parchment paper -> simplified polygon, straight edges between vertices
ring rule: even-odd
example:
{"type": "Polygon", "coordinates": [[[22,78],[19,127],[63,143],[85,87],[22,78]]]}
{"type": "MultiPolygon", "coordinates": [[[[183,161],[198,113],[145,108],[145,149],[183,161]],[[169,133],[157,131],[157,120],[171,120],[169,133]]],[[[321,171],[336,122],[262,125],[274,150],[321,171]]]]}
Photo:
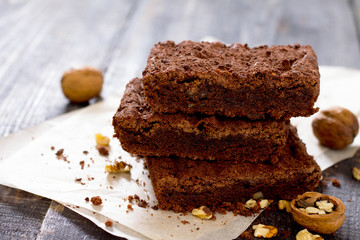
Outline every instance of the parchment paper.
{"type": "MultiPolygon", "coordinates": [[[[121,96],[115,96],[81,110],[65,115],[7,137],[0,139],[0,184],[20,189],[55,200],[61,203],[92,221],[100,227],[112,234],[130,239],[233,239],[240,235],[258,215],[250,217],[234,216],[231,212],[224,215],[216,213],[217,221],[211,221],[201,220],[189,214],[185,216],[168,211],[156,210],[149,208],[141,208],[133,204],[133,211],[127,209],[127,196],[136,194],[142,199],[146,200],[151,206],[157,204],[148,175],[147,170],[143,168],[143,160],[131,156],[122,150],[117,139],[112,139],[113,131],[111,120],[120,102],[121,96]],[[120,158],[133,166],[130,174],[109,174],[104,171],[104,166],[120,158]],[[111,151],[108,157],[100,156],[95,148],[95,133],[101,133],[111,138],[111,151]],[[85,197],[100,196],[104,203],[100,206],[95,206],[85,201],[85,197]],[[62,148],[68,161],[56,158],[55,151],[62,148]],[[104,223],[108,218],[114,221],[113,227],[105,227],[104,223]],[[83,170],[79,164],[81,160],[86,162],[83,170]],[[55,146],[55,150],[51,150],[51,146],[55,146]],[[90,153],[84,155],[85,150],[90,153]],[[74,180],[81,177],[81,181],[74,180]]],[[[360,112],[360,96],[358,92],[360,84],[360,71],[334,67],[321,67],[321,93],[317,104],[321,109],[336,105],[348,108],[359,116],[360,112]]],[[[312,117],[292,119],[292,123],[298,127],[299,135],[307,145],[308,152],[314,156],[322,169],[326,168],[345,158],[352,156],[360,145],[359,138],[355,139],[354,143],[346,149],[341,151],[333,151],[319,145],[312,133],[311,126],[312,117]]]]}

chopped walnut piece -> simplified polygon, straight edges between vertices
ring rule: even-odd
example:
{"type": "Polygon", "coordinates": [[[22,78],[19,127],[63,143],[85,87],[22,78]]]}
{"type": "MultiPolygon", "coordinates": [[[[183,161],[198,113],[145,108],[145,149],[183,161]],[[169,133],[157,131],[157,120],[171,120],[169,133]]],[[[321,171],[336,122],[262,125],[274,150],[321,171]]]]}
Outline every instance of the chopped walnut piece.
{"type": "Polygon", "coordinates": [[[102,200],[100,196],[95,196],[90,198],[92,199],[89,201],[91,201],[93,205],[98,206],[96,205],[101,205],[102,204],[102,200]]]}
{"type": "Polygon", "coordinates": [[[327,213],[333,212],[334,204],[330,202],[327,200],[321,200],[316,202],[316,206],[321,210],[323,210],[327,213]]]}
{"type": "Polygon", "coordinates": [[[271,238],[276,236],[278,232],[278,229],[276,227],[264,225],[263,224],[259,224],[257,225],[253,225],[253,230],[255,230],[254,235],[256,237],[271,238]]]}
{"type": "Polygon", "coordinates": [[[211,219],[213,215],[212,211],[207,207],[205,206],[201,206],[201,207],[193,209],[192,212],[193,215],[202,219],[211,219]]]}
{"type": "Polygon", "coordinates": [[[107,219],[106,223],[105,221],[105,226],[108,227],[112,227],[113,223],[110,219],[107,219]]]}
{"type": "Polygon", "coordinates": [[[297,235],[296,236],[296,240],[325,240],[319,235],[313,235],[312,233],[308,232],[308,230],[306,229],[302,229],[304,230],[299,231],[297,235]]]}
{"type": "Polygon", "coordinates": [[[130,172],[132,166],[131,165],[124,162],[125,161],[121,161],[119,162],[115,161],[115,164],[105,166],[105,170],[109,173],[117,173],[121,172],[122,173],[126,173],[130,172]]]}
{"type": "Polygon", "coordinates": [[[291,212],[290,203],[289,201],[283,200],[279,200],[278,205],[279,209],[281,210],[286,209],[286,212],[290,213],[291,212]]]}
{"type": "Polygon", "coordinates": [[[103,134],[98,133],[96,135],[95,133],[96,143],[98,145],[105,146],[109,146],[110,139],[108,137],[101,135],[103,134]]]}
{"type": "Polygon", "coordinates": [[[323,210],[317,209],[319,208],[312,207],[308,207],[304,210],[306,210],[306,213],[311,214],[316,214],[323,215],[327,213],[323,210]]]}
{"type": "Polygon", "coordinates": [[[354,167],[352,170],[353,177],[357,180],[360,181],[360,168],[354,167]]]}
{"type": "Polygon", "coordinates": [[[254,208],[257,204],[257,202],[253,199],[251,199],[247,201],[244,206],[246,207],[244,208],[249,208],[247,209],[254,208]]]}
{"type": "Polygon", "coordinates": [[[261,209],[268,207],[270,205],[270,201],[266,199],[261,199],[263,200],[260,200],[259,204],[261,209]]]}

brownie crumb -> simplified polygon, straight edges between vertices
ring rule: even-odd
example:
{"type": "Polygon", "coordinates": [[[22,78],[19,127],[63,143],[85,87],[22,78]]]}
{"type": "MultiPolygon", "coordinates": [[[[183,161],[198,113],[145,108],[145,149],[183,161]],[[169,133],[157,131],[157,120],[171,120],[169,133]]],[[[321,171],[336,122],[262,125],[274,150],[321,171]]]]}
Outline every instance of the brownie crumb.
{"type": "Polygon", "coordinates": [[[190,224],[188,221],[184,220],[180,221],[185,225],[186,224],[190,224]]]}
{"type": "Polygon", "coordinates": [[[149,204],[148,202],[143,199],[141,199],[136,193],[134,196],[130,195],[128,196],[128,200],[131,204],[132,203],[135,201],[139,207],[146,208],[149,204]]]}
{"type": "Polygon", "coordinates": [[[134,210],[132,206],[129,204],[127,206],[128,210],[134,211],[132,210],[134,210]]]}
{"type": "Polygon", "coordinates": [[[58,158],[58,159],[63,155],[64,149],[59,149],[55,154],[58,158]]]}
{"type": "Polygon", "coordinates": [[[81,169],[84,169],[85,161],[83,160],[79,162],[79,163],[81,167],[81,169]]]}
{"type": "Polygon", "coordinates": [[[59,149],[55,154],[57,159],[60,160],[62,159],[63,160],[68,163],[70,163],[70,161],[68,161],[66,156],[64,156],[64,149],[59,149]]]}
{"type": "Polygon", "coordinates": [[[333,186],[338,187],[342,186],[341,185],[340,182],[337,178],[333,178],[331,181],[333,186]]]}
{"type": "Polygon", "coordinates": [[[82,184],[80,185],[84,185],[86,184],[82,182],[82,178],[75,178],[75,182],[82,184]]]}
{"type": "Polygon", "coordinates": [[[96,148],[98,151],[100,155],[107,156],[109,155],[109,148],[105,146],[99,145],[97,145],[96,148]]]}
{"type": "Polygon", "coordinates": [[[155,205],[150,207],[154,210],[158,210],[159,209],[157,205],[155,205]]]}
{"type": "Polygon", "coordinates": [[[95,196],[91,198],[91,201],[93,205],[98,206],[96,205],[101,205],[102,204],[102,200],[100,196],[95,196]]]}
{"type": "Polygon", "coordinates": [[[89,197],[86,197],[85,200],[87,202],[91,201],[90,200],[89,197]]]}
{"type": "Polygon", "coordinates": [[[51,149],[52,151],[56,149],[55,148],[54,146],[51,146],[51,149]]]}
{"type": "Polygon", "coordinates": [[[201,229],[199,228],[198,226],[196,229],[197,231],[201,229]]]}
{"type": "Polygon", "coordinates": [[[87,155],[89,152],[85,150],[83,152],[84,155],[87,155]]]}
{"type": "Polygon", "coordinates": [[[142,198],[138,204],[138,206],[142,208],[146,208],[148,205],[148,203],[144,200],[142,198]]]}
{"type": "Polygon", "coordinates": [[[112,227],[113,223],[110,219],[107,219],[106,223],[105,221],[105,226],[108,227],[112,227]]]}

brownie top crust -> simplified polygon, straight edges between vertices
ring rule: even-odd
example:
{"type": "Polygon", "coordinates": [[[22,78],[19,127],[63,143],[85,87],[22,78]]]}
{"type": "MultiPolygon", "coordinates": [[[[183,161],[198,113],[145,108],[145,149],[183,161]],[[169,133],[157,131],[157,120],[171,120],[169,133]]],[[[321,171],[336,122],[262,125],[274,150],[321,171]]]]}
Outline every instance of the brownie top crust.
{"type": "Polygon", "coordinates": [[[279,142],[285,142],[287,137],[289,120],[261,120],[255,121],[247,120],[243,120],[239,118],[230,118],[215,116],[189,115],[184,113],[164,114],[154,112],[145,100],[143,84],[141,78],[135,78],[128,83],[119,107],[113,118],[113,125],[121,128],[144,132],[144,128],[148,132],[153,128],[155,123],[161,123],[162,128],[170,127],[179,131],[197,134],[204,134],[205,137],[212,138],[218,138],[241,134],[244,136],[251,137],[258,139],[267,139],[272,136],[276,137],[279,142]]]}
{"type": "Polygon", "coordinates": [[[318,84],[320,76],[317,63],[317,58],[311,46],[308,45],[302,46],[298,44],[293,45],[265,46],[267,45],[252,48],[238,43],[235,43],[229,46],[219,42],[212,43],[206,42],[183,41],[176,45],[173,41],[167,41],[165,42],[160,42],[153,47],[149,56],[146,68],[143,72],[144,82],[149,78],[155,76],[166,81],[174,81],[178,83],[199,79],[206,81],[210,84],[218,84],[227,88],[251,87],[255,88],[265,83],[273,85],[280,88],[288,88],[306,85],[314,86],[318,84]]]}

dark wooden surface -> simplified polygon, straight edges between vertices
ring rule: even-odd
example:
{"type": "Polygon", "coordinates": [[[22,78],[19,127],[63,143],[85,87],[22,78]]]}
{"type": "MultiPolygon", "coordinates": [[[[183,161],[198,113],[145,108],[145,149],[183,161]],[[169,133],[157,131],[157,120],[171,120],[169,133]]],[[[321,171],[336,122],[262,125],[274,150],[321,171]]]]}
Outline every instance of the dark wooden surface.
{"type": "MultiPolygon", "coordinates": [[[[179,1],[171,0],[83,0],[73,1],[55,0],[51,1],[41,0],[28,1],[22,0],[0,0],[0,136],[5,136],[70,111],[87,106],[68,103],[61,91],[60,79],[64,71],[75,66],[90,65],[101,69],[106,74],[102,97],[105,98],[111,94],[122,92],[127,81],[132,77],[139,76],[146,63],[146,58],[152,45],[158,41],[171,40],[179,41],[188,39],[199,40],[206,36],[211,35],[227,43],[238,42],[247,43],[251,46],[266,44],[310,44],[315,48],[320,65],[333,65],[360,68],[360,0],[279,0],[261,1],[227,0],[220,1],[194,0],[179,1]]],[[[52,201],[25,192],[0,185],[0,239],[111,239],[116,238],[97,228],[93,223],[52,201]]],[[[359,194],[352,200],[346,223],[336,235],[328,238],[345,239],[358,239],[360,210],[355,203],[359,203],[359,194]]],[[[331,173],[338,175],[344,187],[332,190],[331,186],[323,190],[345,197],[353,191],[351,180],[343,170],[347,166],[344,161],[331,173]]]]}

